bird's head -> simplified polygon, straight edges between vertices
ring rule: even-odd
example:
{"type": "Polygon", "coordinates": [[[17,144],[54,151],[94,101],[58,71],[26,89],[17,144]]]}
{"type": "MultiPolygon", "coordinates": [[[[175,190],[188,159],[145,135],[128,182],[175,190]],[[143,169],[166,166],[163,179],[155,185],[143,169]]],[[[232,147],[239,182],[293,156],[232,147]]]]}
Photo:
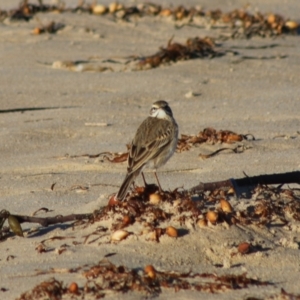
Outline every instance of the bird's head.
{"type": "Polygon", "coordinates": [[[151,117],[155,117],[161,119],[168,119],[168,118],[173,116],[172,111],[167,102],[163,100],[159,100],[159,101],[154,102],[150,110],[150,115],[151,117]]]}

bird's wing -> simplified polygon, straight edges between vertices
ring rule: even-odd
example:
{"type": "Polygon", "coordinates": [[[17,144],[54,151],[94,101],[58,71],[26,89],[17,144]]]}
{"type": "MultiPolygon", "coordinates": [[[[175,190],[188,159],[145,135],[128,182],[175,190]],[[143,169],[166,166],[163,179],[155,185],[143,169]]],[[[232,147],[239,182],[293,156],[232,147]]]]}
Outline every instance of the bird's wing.
{"type": "Polygon", "coordinates": [[[128,173],[132,173],[141,168],[149,161],[157,157],[172,140],[173,134],[172,129],[172,125],[169,121],[157,119],[149,117],[142,123],[138,129],[135,137],[132,142],[131,147],[128,158],[128,173]],[[159,124],[156,122],[162,122],[161,126],[156,126],[159,124]],[[155,127],[153,125],[155,121],[155,127]],[[158,131],[157,128],[161,128],[158,131]]]}

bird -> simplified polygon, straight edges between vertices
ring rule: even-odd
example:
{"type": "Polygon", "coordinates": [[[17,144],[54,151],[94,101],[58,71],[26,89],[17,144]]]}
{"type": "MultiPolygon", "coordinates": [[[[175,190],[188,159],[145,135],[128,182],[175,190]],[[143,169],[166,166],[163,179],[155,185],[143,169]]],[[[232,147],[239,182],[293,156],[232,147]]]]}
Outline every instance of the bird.
{"type": "MultiPolygon", "coordinates": [[[[155,175],[161,192],[161,187],[157,177],[156,170],[165,164],[175,152],[178,140],[178,126],[173,116],[172,111],[167,101],[159,100],[153,103],[148,116],[139,126],[131,143],[128,155],[127,164],[127,173],[123,182],[115,198],[120,201],[123,201],[127,194],[128,189],[135,179],[142,171],[146,166],[154,169],[155,175]]],[[[144,177],[142,172],[143,178],[146,186],[146,184],[144,177]]]]}

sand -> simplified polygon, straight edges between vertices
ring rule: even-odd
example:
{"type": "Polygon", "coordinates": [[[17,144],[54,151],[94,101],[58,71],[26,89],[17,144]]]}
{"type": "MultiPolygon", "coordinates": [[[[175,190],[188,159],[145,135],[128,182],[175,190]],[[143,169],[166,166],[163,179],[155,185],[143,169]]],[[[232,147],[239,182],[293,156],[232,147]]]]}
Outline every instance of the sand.
{"type": "MultiPolygon", "coordinates": [[[[92,212],[107,204],[109,195],[116,193],[126,173],[126,163],[115,164],[95,158],[72,156],[105,152],[124,152],[137,127],[146,116],[151,105],[155,100],[164,99],[169,102],[182,134],[195,134],[207,127],[230,130],[242,134],[252,133],[257,140],[243,142],[250,148],[239,154],[225,152],[205,160],[198,157],[200,152],[211,151],[209,144],[177,154],[158,172],[162,185],[167,191],[179,187],[190,188],[199,183],[244,177],[244,172],[249,176],[298,171],[300,166],[299,154],[300,140],[299,98],[300,52],[299,35],[283,35],[273,38],[230,39],[222,42],[220,49],[235,50],[239,55],[228,54],[218,58],[189,60],[142,71],[135,71],[113,63],[107,63],[115,71],[95,72],[75,72],[69,69],[52,68],[54,62],[89,60],[93,67],[106,58],[122,62],[131,55],[152,55],[173,36],[175,42],[184,43],[187,38],[198,36],[218,37],[225,30],[187,26],[177,29],[172,20],[155,17],[135,18],[129,22],[115,21],[110,17],[75,13],[38,13],[30,22],[5,20],[0,25],[0,78],[1,88],[0,127],[0,159],[1,210],[6,208],[11,214],[30,215],[41,207],[47,207],[51,212],[39,212],[39,217],[92,212]],[[32,35],[33,28],[51,21],[62,23],[66,26],[55,34],[32,35]]],[[[242,274],[272,283],[266,286],[251,285],[247,288],[222,292],[215,294],[188,290],[175,293],[174,289],[164,289],[158,297],[162,299],[235,299],[279,297],[282,289],[299,297],[300,253],[300,235],[299,222],[293,221],[293,230],[283,226],[226,226],[219,224],[204,229],[172,222],[173,226],[189,232],[175,239],[164,235],[158,244],[138,235],[141,229],[138,224],[127,229],[135,233],[119,243],[111,243],[105,238],[103,242],[83,243],[85,236],[95,231],[98,226],[111,226],[110,220],[84,228],[78,227],[73,230],[69,223],[43,228],[37,224],[22,223],[25,239],[12,234],[0,243],[0,299],[15,299],[38,284],[53,277],[62,281],[66,286],[75,281],[82,287],[86,281],[81,272],[67,273],[67,269],[96,264],[109,253],[116,253],[108,259],[113,263],[140,270],[151,263],[159,271],[169,271],[226,274],[242,274]],[[238,244],[245,241],[261,246],[263,250],[244,255],[230,256],[238,244]],[[67,239],[46,242],[49,251],[39,254],[35,248],[44,240],[60,235],[67,239]],[[63,244],[69,245],[63,253],[58,254],[63,244]],[[36,270],[43,270],[47,274],[37,275],[36,270]],[[58,271],[51,274],[47,273],[52,268],[58,271]],[[82,242],[75,246],[73,241],[82,242]]],[[[285,1],[249,1],[251,11],[274,12],[297,21],[300,2],[295,0],[285,1]]],[[[206,9],[220,9],[227,11],[245,6],[246,1],[204,1],[200,4],[206,9]]],[[[256,201],[232,196],[229,200],[236,211],[256,201]]],[[[18,1],[1,0],[0,9],[16,8],[18,1]]],[[[145,298],[145,293],[130,292],[125,296],[129,299],[145,298]]],[[[123,298],[123,293],[107,293],[106,297],[123,298]]],[[[180,5],[181,1],[163,1],[165,5],[180,5]]],[[[199,3],[192,0],[184,2],[188,7],[199,3]]],[[[151,173],[145,173],[150,182],[153,178],[151,173]]],[[[142,180],[138,177],[137,184],[142,186],[142,180]]],[[[70,1],[66,1],[68,7],[75,4],[70,1]]]]}

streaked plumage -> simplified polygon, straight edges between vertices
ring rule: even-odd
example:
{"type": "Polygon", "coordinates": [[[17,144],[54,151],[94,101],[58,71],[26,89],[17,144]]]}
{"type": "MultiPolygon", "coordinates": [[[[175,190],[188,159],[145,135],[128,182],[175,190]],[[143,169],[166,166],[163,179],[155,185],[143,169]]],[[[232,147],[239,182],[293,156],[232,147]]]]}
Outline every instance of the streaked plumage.
{"type": "Polygon", "coordinates": [[[178,126],[174,118],[171,110],[167,102],[162,100],[160,100],[153,103],[149,117],[144,120],[139,127],[133,140],[129,152],[128,161],[127,174],[116,196],[117,200],[123,200],[126,196],[129,186],[141,172],[146,165],[155,169],[155,170],[165,164],[175,151],[178,139],[178,126]]]}

